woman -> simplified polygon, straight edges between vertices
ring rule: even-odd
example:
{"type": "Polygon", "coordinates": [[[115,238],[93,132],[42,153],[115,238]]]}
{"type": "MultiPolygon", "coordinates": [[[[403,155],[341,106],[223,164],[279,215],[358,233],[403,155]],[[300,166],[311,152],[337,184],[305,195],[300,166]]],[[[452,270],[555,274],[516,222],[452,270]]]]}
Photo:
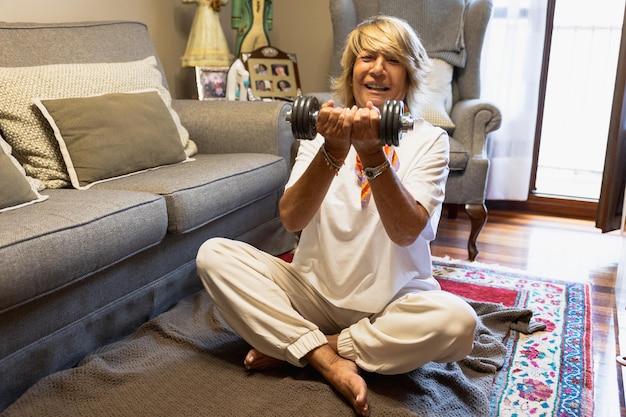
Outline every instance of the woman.
{"type": "Polygon", "coordinates": [[[449,362],[462,359],[471,351],[476,318],[474,311],[461,299],[442,291],[433,277],[429,244],[434,238],[440,215],[448,169],[448,134],[420,119],[397,148],[382,146],[379,137],[379,109],[386,100],[405,100],[412,112],[418,115],[424,79],[430,61],[416,34],[404,20],[380,16],[364,21],[348,37],[342,60],[343,73],[334,84],[336,96],[347,106],[343,109],[330,101],[322,106],[317,119],[318,137],[312,141],[301,141],[297,158],[280,204],[281,219],[288,230],[302,232],[292,263],[287,263],[243,243],[220,239],[209,240],[201,247],[198,257],[198,272],[205,286],[229,324],[253,347],[243,361],[248,369],[262,369],[286,362],[298,366],[310,364],[349,401],[359,415],[368,415],[367,386],[358,369],[385,374],[406,373],[430,361],[449,362]]]}

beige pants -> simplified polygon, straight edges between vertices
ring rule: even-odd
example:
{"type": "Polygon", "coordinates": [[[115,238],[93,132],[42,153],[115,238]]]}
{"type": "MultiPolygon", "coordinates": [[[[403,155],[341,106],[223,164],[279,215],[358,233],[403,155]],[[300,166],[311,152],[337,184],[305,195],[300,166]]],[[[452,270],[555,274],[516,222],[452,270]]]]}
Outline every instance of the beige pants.
{"type": "Polygon", "coordinates": [[[465,301],[445,291],[430,291],[401,294],[377,315],[338,308],[325,300],[294,269],[292,265],[242,242],[216,238],[203,243],[197,257],[198,275],[226,321],[241,337],[260,352],[298,366],[306,365],[305,355],[312,350],[327,343],[326,335],[340,333],[338,341],[339,355],[355,362],[362,370],[384,374],[397,374],[411,371],[430,361],[448,362],[459,361],[471,352],[476,321],[475,312],[465,301]]]}

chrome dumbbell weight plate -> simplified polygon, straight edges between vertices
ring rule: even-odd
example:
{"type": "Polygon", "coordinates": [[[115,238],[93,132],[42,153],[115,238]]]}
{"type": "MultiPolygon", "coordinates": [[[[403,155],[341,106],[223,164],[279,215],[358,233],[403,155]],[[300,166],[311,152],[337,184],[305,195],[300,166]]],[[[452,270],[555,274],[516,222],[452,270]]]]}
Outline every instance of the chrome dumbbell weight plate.
{"type": "MultiPolygon", "coordinates": [[[[379,133],[382,145],[391,145],[398,146],[404,131],[413,130],[414,118],[409,114],[404,114],[404,102],[395,100],[388,100],[383,105],[381,111],[379,133]]],[[[317,134],[316,124],[320,106],[319,102],[315,96],[299,96],[295,98],[292,106],[292,110],[287,113],[286,120],[291,124],[293,136],[297,139],[313,140],[317,134]]]]}

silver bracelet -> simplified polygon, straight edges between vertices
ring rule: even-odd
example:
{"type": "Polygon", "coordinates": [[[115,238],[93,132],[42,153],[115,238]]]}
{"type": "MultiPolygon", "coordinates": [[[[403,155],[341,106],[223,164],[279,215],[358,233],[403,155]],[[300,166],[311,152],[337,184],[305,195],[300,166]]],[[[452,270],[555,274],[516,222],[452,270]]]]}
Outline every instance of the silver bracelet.
{"type": "Polygon", "coordinates": [[[326,150],[324,143],[320,148],[326,163],[328,167],[335,170],[335,175],[337,176],[339,172],[339,171],[343,165],[343,161],[338,161],[334,158],[329,155],[326,150]]]}

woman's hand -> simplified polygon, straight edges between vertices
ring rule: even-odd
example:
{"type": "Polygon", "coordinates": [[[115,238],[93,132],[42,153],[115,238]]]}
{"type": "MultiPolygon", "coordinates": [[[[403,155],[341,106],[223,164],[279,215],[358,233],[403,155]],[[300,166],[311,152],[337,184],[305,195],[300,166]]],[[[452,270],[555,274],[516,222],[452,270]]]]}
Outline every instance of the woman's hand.
{"type": "Polygon", "coordinates": [[[325,139],[325,148],[328,153],[338,160],[343,161],[349,152],[351,143],[351,133],[354,116],[357,111],[357,107],[349,108],[334,107],[334,102],[331,100],[322,105],[318,114],[317,121],[317,130],[325,139]]]}
{"type": "Polygon", "coordinates": [[[352,124],[351,135],[350,134],[351,142],[357,152],[362,158],[368,155],[376,154],[380,152],[382,145],[379,136],[380,116],[380,112],[378,108],[374,106],[372,102],[368,100],[366,107],[358,109],[355,113],[352,124]]]}

